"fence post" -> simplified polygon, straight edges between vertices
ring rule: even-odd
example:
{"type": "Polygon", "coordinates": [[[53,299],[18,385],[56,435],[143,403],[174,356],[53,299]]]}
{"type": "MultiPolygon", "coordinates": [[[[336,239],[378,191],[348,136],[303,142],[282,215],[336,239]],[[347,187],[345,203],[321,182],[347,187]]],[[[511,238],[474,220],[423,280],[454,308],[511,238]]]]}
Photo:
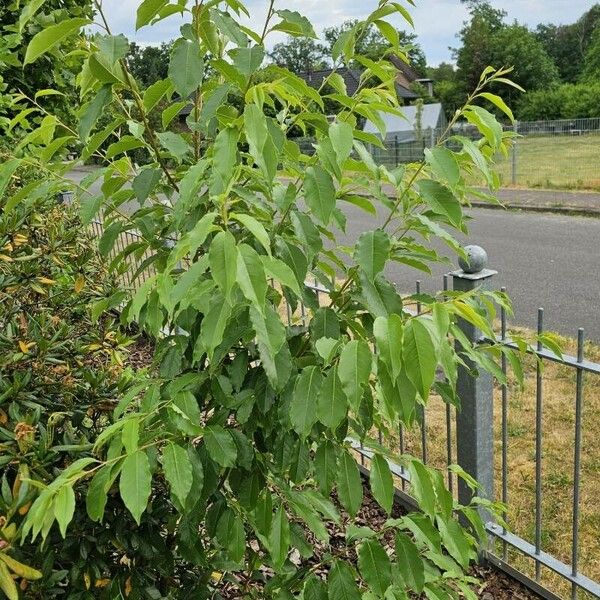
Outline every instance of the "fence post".
{"type": "MultiPolygon", "coordinates": [[[[459,365],[458,370],[457,393],[462,407],[457,415],[456,435],[457,443],[457,463],[468,473],[477,480],[481,487],[480,495],[490,499],[494,499],[493,424],[493,380],[489,373],[480,370],[478,376],[472,376],[473,363],[467,358],[463,358],[468,368],[459,365]]],[[[466,246],[468,261],[459,260],[461,269],[452,273],[454,290],[463,292],[489,286],[490,280],[497,272],[487,268],[487,253],[478,246],[466,246]]],[[[468,340],[475,343],[481,339],[482,334],[480,330],[462,319],[459,322],[459,327],[468,340]]],[[[460,479],[458,485],[459,503],[468,504],[472,498],[472,490],[460,479]]],[[[481,513],[485,521],[490,520],[486,510],[481,513]]],[[[457,340],[457,351],[461,347],[457,340]]]]}
{"type": "MultiPolygon", "coordinates": [[[[516,138],[513,142],[511,155],[512,161],[512,176],[511,178],[513,186],[517,184],[517,141],[516,138]]],[[[518,134],[518,121],[515,121],[513,125],[513,131],[518,134]]]]}
{"type": "Polygon", "coordinates": [[[396,168],[400,163],[399,158],[399,147],[398,136],[396,135],[394,139],[395,157],[395,164],[396,168]]]}

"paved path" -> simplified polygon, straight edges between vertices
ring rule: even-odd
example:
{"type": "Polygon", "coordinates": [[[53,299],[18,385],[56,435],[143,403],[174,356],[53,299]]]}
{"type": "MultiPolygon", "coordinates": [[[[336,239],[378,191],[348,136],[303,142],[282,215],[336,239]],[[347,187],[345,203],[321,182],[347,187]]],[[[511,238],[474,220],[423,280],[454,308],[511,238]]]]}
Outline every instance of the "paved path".
{"type": "MultiPolygon", "coordinates": [[[[515,323],[534,327],[538,307],[545,307],[545,327],[569,335],[576,335],[577,327],[583,327],[590,338],[600,343],[600,219],[569,215],[485,209],[475,208],[470,213],[473,218],[470,236],[463,238],[465,242],[481,245],[488,251],[491,267],[500,273],[494,280],[497,287],[506,286],[515,306],[515,323]]],[[[421,279],[424,292],[441,290],[443,273],[451,269],[447,266],[435,266],[433,277],[393,263],[389,269],[388,275],[405,291],[414,291],[415,279],[421,279]]],[[[550,202],[549,198],[567,198],[572,202],[596,203],[600,209],[600,194],[568,192],[550,192],[550,197],[547,192],[527,190],[505,190],[500,193],[504,201],[518,197],[523,201],[528,200],[540,206],[542,200],[550,202]]],[[[374,225],[374,221],[350,204],[346,210],[348,218],[346,242],[353,242],[361,232],[374,225]]],[[[80,180],[86,173],[73,173],[73,179],[80,180]]]]}

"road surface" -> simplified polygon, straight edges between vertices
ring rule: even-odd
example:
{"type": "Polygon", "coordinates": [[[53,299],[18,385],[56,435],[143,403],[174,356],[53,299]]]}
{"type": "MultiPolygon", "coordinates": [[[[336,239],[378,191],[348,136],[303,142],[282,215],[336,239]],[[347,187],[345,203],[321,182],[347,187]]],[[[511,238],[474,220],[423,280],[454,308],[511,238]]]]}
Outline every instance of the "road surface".
{"type": "MultiPolygon", "coordinates": [[[[489,255],[489,268],[499,271],[493,280],[494,288],[506,287],[513,302],[515,315],[514,324],[535,327],[538,307],[543,307],[545,329],[576,337],[578,327],[583,327],[588,338],[600,342],[600,219],[562,215],[486,209],[473,209],[468,213],[472,218],[469,236],[459,236],[460,241],[483,246],[489,255]]],[[[387,273],[403,292],[415,290],[415,280],[420,279],[422,290],[430,292],[442,289],[442,275],[450,270],[446,265],[435,265],[431,276],[394,263],[389,266],[387,273]]],[[[348,241],[355,239],[366,226],[366,219],[354,208],[348,215],[348,241]]],[[[435,245],[441,251],[445,246],[435,245]]],[[[450,249],[445,254],[450,255],[450,249]]]]}
{"type": "MultiPolygon", "coordinates": [[[[500,272],[492,281],[497,288],[505,286],[514,303],[515,315],[514,324],[535,327],[538,306],[545,309],[545,328],[575,337],[578,327],[584,327],[588,338],[600,342],[600,219],[564,215],[483,209],[472,209],[469,214],[473,217],[469,236],[461,238],[466,242],[483,246],[489,254],[489,267],[500,272]]],[[[416,280],[421,279],[423,291],[438,291],[442,285],[442,275],[450,269],[443,265],[433,266],[434,275],[430,276],[394,263],[388,268],[388,274],[403,292],[414,290],[416,280]]],[[[351,205],[345,211],[348,218],[346,242],[353,242],[361,232],[373,226],[373,220],[351,205]]],[[[73,179],[80,180],[84,173],[73,172],[73,179]]]]}

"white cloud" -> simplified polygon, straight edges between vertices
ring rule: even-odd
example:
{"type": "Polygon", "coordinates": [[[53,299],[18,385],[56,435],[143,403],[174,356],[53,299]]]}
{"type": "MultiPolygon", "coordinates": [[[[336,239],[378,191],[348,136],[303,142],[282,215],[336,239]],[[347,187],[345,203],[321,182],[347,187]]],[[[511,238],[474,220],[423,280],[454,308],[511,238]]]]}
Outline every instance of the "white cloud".
{"type": "MultiPolygon", "coordinates": [[[[415,30],[431,65],[451,58],[448,47],[457,45],[456,35],[467,15],[466,7],[458,0],[416,0],[417,7],[408,7],[415,21],[415,30]]],[[[509,21],[515,19],[532,27],[541,22],[569,23],[574,21],[586,10],[590,8],[591,0],[492,0],[493,6],[506,10],[509,21]]],[[[329,26],[339,24],[348,19],[362,18],[377,7],[377,0],[277,0],[277,5],[300,12],[310,18],[318,32],[329,26]]],[[[145,27],[138,32],[134,32],[135,12],[141,0],[104,0],[103,4],[109,21],[115,32],[122,32],[142,44],[155,43],[172,39],[178,35],[182,19],[175,15],[153,27],[145,27]]],[[[265,16],[268,0],[247,0],[247,6],[251,15],[250,23],[255,29],[260,29],[265,16]]],[[[396,19],[396,26],[409,29],[402,20],[396,19]]],[[[281,38],[272,37],[271,44],[281,38]]]]}

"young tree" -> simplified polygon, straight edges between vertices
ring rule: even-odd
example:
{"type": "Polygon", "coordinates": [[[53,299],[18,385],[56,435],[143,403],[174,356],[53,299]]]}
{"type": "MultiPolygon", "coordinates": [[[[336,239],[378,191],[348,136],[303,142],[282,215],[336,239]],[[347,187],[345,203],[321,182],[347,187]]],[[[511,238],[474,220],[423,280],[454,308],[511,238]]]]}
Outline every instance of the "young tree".
{"type": "MultiPolygon", "coordinates": [[[[465,319],[493,341],[493,300],[507,307],[505,295],[481,291],[404,298],[384,274],[390,261],[427,270],[430,262],[445,260],[429,242],[438,237],[459,257],[468,258],[450,231],[467,232],[468,217],[463,213],[473,194],[486,196],[475,184],[482,177],[492,191],[500,182],[491,170],[493,156],[506,150],[511,138],[488,110],[474,103],[485,100],[512,117],[511,110],[489,88],[507,77],[508,71],[486,68],[437,147],[428,149],[421,161],[392,170],[376,165],[365,143],[378,141],[357,127],[360,117],[382,125],[381,113],[400,114],[393,66],[385,59],[373,63],[357,54],[356,43],[374,22],[389,35],[392,53],[403,52],[385,18],[405,13],[398,3],[381,0],[373,13],[355,26],[331,58],[334,65],[356,61],[369,65],[351,97],[335,70],[322,85],[331,85],[343,109],[331,121],[319,93],[287,69],[270,65],[268,79],[261,76],[268,35],[275,30],[312,38],[313,26],[297,12],[271,7],[258,33],[241,24],[250,11],[238,0],[226,0],[179,8],[189,19],[171,50],[167,77],[141,92],[128,69],[126,40],[112,33],[99,1],[97,7],[106,32],[82,48],[85,59],[79,88],[84,101],[77,129],[36,127],[0,172],[2,186],[22,161],[36,160],[43,177],[6,202],[11,208],[44,191],[48,178],[59,177],[73,165],[50,162],[65,133],[82,141],[84,156],[98,156],[106,165],[75,188],[86,225],[101,211],[105,225],[98,249],[118,271],[134,256],[139,262],[137,292],[100,300],[92,314],[113,308],[155,341],[154,368],[136,378],[129,392],[119,396],[91,444],[66,444],[59,449],[70,459],[64,471],[35,473],[41,484],[27,487],[25,514],[11,505],[9,529],[30,548],[57,529],[75,540],[89,530],[114,533],[114,557],[127,544],[132,553],[89,573],[44,561],[48,581],[56,570],[77,581],[81,598],[97,590],[105,598],[252,598],[353,600],[426,594],[429,598],[473,597],[468,569],[485,531],[479,510],[497,508],[489,499],[476,497],[464,507],[446,490],[443,473],[372,438],[374,427],[390,438],[401,427],[414,427],[432,393],[455,405],[459,365],[499,372],[496,360],[511,349],[491,341],[474,345],[460,331],[458,319],[465,319]],[[423,511],[394,516],[378,531],[355,522],[368,484],[383,513],[392,514],[394,492],[389,460],[400,462],[411,475],[411,493],[423,511]],[[367,228],[350,247],[336,241],[336,231],[345,229],[345,205],[383,216],[376,228],[367,228]],[[125,506],[141,532],[133,545],[122,542],[114,505],[125,506]],[[195,98],[187,132],[173,133],[168,126],[187,97],[195,98]],[[452,124],[465,117],[481,132],[479,142],[455,135],[445,147],[452,124]],[[315,130],[315,152],[306,155],[289,133],[295,127],[315,130]],[[369,484],[361,479],[354,450],[359,444],[373,452],[369,484]],[[128,153],[143,147],[153,160],[141,170],[128,153]],[[134,553],[155,559],[155,568],[138,569],[134,553]],[[76,510],[85,505],[90,520],[70,525],[76,510]],[[106,126],[98,118],[111,108],[116,118],[106,126]],[[138,236],[123,247],[125,232],[138,236]],[[97,194],[90,187],[99,178],[102,184],[97,194]],[[150,116],[161,111],[157,127],[150,116]]],[[[143,1],[137,12],[138,29],[166,15],[164,4],[143,1]]],[[[44,34],[33,38],[27,52],[38,60],[61,41],[44,34]]],[[[457,467],[453,470],[476,492],[476,483],[457,467]]],[[[3,568],[1,581],[17,590],[12,576],[3,568]]],[[[17,552],[12,543],[1,552],[17,552]]]]}

